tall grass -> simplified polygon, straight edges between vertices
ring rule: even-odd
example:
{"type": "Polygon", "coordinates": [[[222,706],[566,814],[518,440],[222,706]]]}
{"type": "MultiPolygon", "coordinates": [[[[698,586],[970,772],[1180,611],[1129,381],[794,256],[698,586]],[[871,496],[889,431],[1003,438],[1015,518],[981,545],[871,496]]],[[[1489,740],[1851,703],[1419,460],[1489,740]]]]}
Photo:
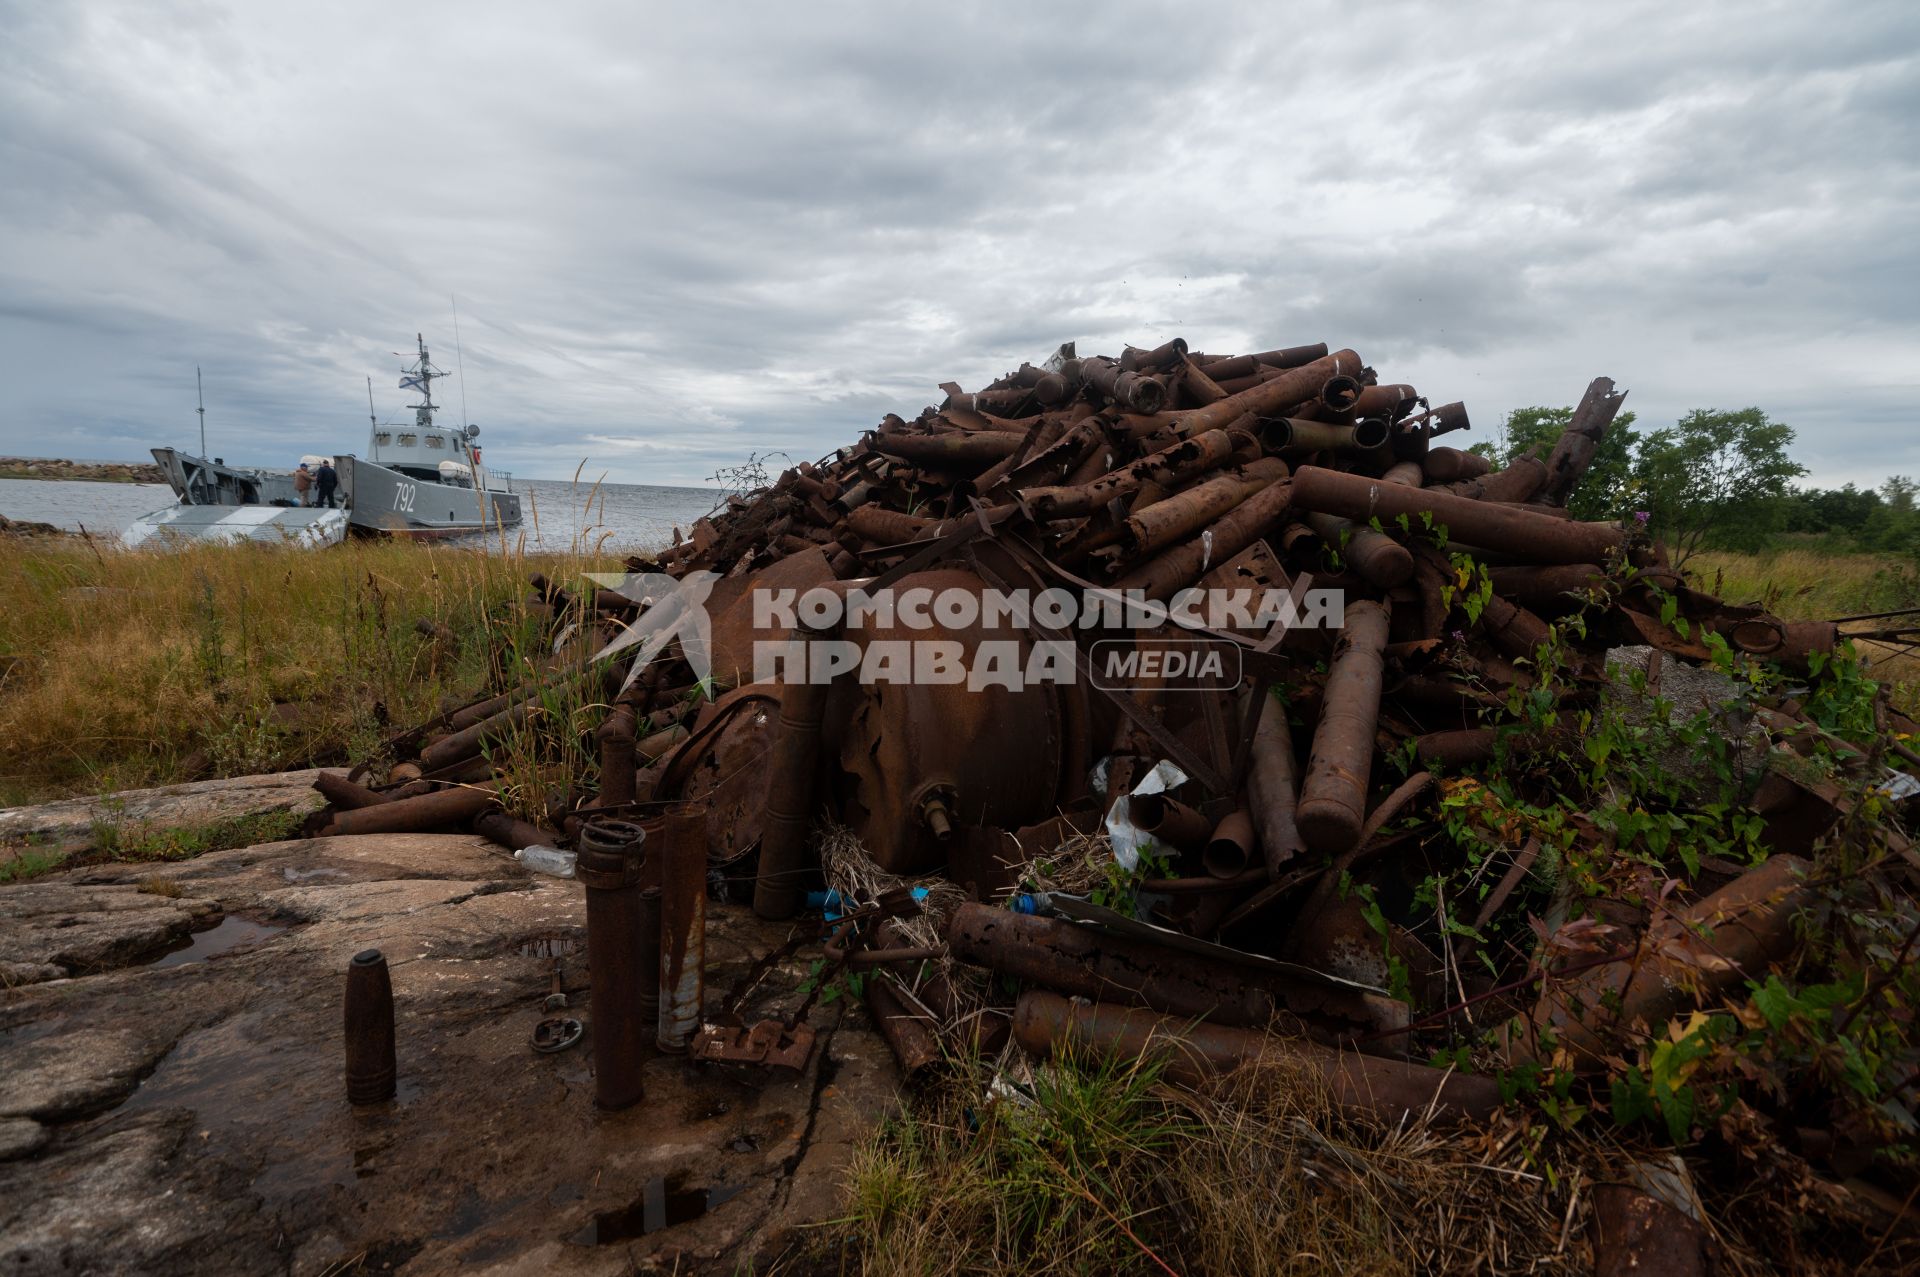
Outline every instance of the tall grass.
{"type": "Polygon", "coordinates": [[[565,581],[584,570],[618,569],[617,559],[585,545],[565,554],[533,555],[505,540],[496,554],[396,541],[355,541],[320,553],[241,546],[198,546],[164,554],[110,550],[71,541],[15,542],[0,561],[0,804],[357,759],[373,754],[389,730],[425,720],[450,700],[462,701],[505,688],[525,674],[547,641],[522,605],[531,571],[565,581]]]}

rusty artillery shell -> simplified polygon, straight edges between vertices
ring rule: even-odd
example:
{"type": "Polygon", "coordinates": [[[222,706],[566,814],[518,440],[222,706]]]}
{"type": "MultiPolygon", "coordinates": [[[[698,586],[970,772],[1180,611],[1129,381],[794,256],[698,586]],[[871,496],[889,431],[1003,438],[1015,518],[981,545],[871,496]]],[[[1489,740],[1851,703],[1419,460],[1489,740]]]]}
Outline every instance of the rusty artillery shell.
{"type": "Polygon", "coordinates": [[[1230,880],[1243,873],[1254,859],[1256,840],[1252,818],[1248,810],[1240,809],[1231,813],[1217,825],[1203,850],[1201,863],[1211,877],[1230,880]]]}
{"type": "MultiPolygon", "coordinates": [[[[1688,1007],[1712,1003],[1720,993],[1746,979],[1759,979],[1769,964],[1791,947],[1796,917],[1819,904],[1819,893],[1803,883],[1813,867],[1800,857],[1777,854],[1693,905],[1682,916],[1656,916],[1633,956],[1548,982],[1531,1016],[1534,1028],[1550,1030],[1557,1045],[1566,1047],[1579,1070],[1601,1069],[1607,1049],[1606,1029],[1642,1022],[1659,1027],[1688,1007]]],[[[1510,1036],[1508,1054],[1515,1062],[1536,1058],[1537,1033],[1510,1036]]]]}
{"type": "Polygon", "coordinates": [[[1094,357],[1081,360],[1081,374],[1084,380],[1099,393],[1137,413],[1157,413],[1165,402],[1166,386],[1157,379],[1124,370],[1115,361],[1094,357]]]}
{"type": "Polygon", "coordinates": [[[472,826],[474,832],[499,846],[516,851],[532,845],[548,843],[552,836],[548,832],[529,822],[511,816],[504,812],[495,810],[487,812],[474,819],[472,826]]]}
{"type": "Polygon", "coordinates": [[[1149,350],[1128,346],[1124,349],[1119,363],[1124,369],[1130,371],[1148,370],[1158,371],[1185,359],[1188,352],[1188,345],[1183,338],[1176,337],[1158,347],[1149,350]]]}
{"type": "Polygon", "coordinates": [[[873,439],[873,448],[888,455],[918,464],[966,472],[977,472],[1013,454],[1021,441],[1021,436],[997,431],[980,431],[971,433],[940,435],[876,435],[873,439]]]}
{"type": "Polygon", "coordinates": [[[665,815],[662,839],[661,884],[657,1043],[662,1051],[682,1054],[700,1025],[704,1010],[705,916],[707,874],[706,806],[687,803],[675,806],[665,815]]]}
{"type": "Polygon", "coordinates": [[[1285,705],[1269,697],[1260,714],[1250,752],[1248,799],[1261,852],[1270,876],[1278,878],[1283,866],[1306,849],[1297,825],[1298,773],[1294,745],[1285,705]]]}
{"type": "Polygon", "coordinates": [[[1355,415],[1362,418],[1382,417],[1390,421],[1396,421],[1407,413],[1419,399],[1418,391],[1409,384],[1372,385],[1362,389],[1351,407],[1355,415]]]}
{"type": "Polygon", "coordinates": [[[1233,452],[1233,441],[1225,430],[1212,430],[1188,438],[1110,472],[1079,488],[1037,487],[1020,490],[1018,497],[1035,518],[1045,520],[1079,517],[1091,514],[1114,500],[1139,490],[1146,483],[1172,484],[1206,472],[1224,464],[1233,452]]]}
{"type": "Polygon", "coordinates": [[[1607,586],[1607,579],[1600,565],[1588,563],[1544,566],[1526,565],[1498,565],[1488,568],[1495,595],[1529,607],[1550,606],[1569,607],[1578,597],[1607,586]]]}
{"type": "Polygon", "coordinates": [[[328,831],[335,835],[408,832],[432,832],[458,829],[499,802],[499,795],[493,788],[456,786],[429,793],[338,813],[328,831]]]}
{"type": "Polygon", "coordinates": [[[1386,423],[1378,419],[1368,419],[1351,423],[1326,422],[1299,418],[1273,417],[1260,420],[1261,442],[1271,453],[1284,451],[1299,454],[1320,451],[1331,451],[1347,453],[1374,451],[1389,442],[1391,432],[1386,423]]]}
{"type": "Polygon", "coordinates": [[[1480,617],[1481,628],[1501,652],[1510,657],[1534,658],[1538,650],[1549,638],[1549,626],[1531,612],[1495,594],[1488,599],[1480,617]]]}
{"type": "Polygon", "coordinates": [[[397,1078],[393,997],[387,963],[379,949],[369,949],[356,954],[349,964],[345,993],[344,1022],[347,1092],[351,1104],[381,1103],[395,1095],[397,1078]]]}
{"type": "Polygon", "coordinates": [[[1337,855],[1356,845],[1365,819],[1376,724],[1382,687],[1389,616],[1384,605],[1366,599],[1349,603],[1345,610],[1345,625],[1335,650],[1296,813],[1298,827],[1309,848],[1337,855]]]}
{"type": "Polygon", "coordinates": [[[1427,481],[1444,484],[1476,479],[1490,473],[1493,467],[1488,459],[1477,454],[1449,447],[1435,447],[1428,450],[1421,465],[1427,481]]]}
{"type": "Polygon", "coordinates": [[[1456,495],[1469,499],[1490,502],[1525,502],[1531,499],[1545,481],[1547,474],[1545,463],[1530,455],[1514,459],[1506,468],[1451,486],[1456,495]]]}
{"type": "Polygon", "coordinates": [[[331,772],[322,772],[315,780],[313,786],[331,805],[340,810],[351,810],[378,805],[390,801],[392,796],[383,794],[331,772]]]}
{"type": "Polygon", "coordinates": [[[1496,1080],[1334,1049],[1301,1038],[1284,1038],[1256,1030],[1215,1024],[1196,1024],[1178,1017],[1107,1004],[1078,1005],[1052,992],[1029,991],[1021,995],[1014,1016],[1014,1036],[1027,1051],[1044,1060],[1068,1044],[1117,1059],[1159,1058],[1171,1079],[1196,1086],[1209,1077],[1261,1062],[1287,1062],[1321,1076],[1335,1103],[1345,1108],[1374,1113],[1391,1122],[1430,1111],[1442,1122],[1491,1116],[1502,1104],[1496,1080]]]}
{"type": "Polygon", "coordinates": [[[1247,412],[1267,417],[1315,397],[1328,379],[1337,375],[1357,375],[1363,367],[1362,359],[1352,350],[1342,350],[1333,354],[1287,370],[1207,406],[1181,415],[1179,424],[1182,433],[1191,435],[1205,429],[1226,426],[1247,412]]]}
{"type": "Polygon", "coordinates": [[[868,1012],[897,1061],[903,1078],[910,1081],[940,1063],[943,1057],[941,1045],[928,1020],[908,1004],[888,976],[876,973],[866,979],[865,1000],[868,1012]]]}
{"type": "Polygon", "coordinates": [[[1180,851],[1192,851],[1203,847],[1212,831],[1212,823],[1193,808],[1165,794],[1133,794],[1129,799],[1129,819],[1135,827],[1150,834],[1160,843],[1180,851]]]}
{"type": "Polygon", "coordinates": [[[636,714],[632,705],[620,704],[614,707],[597,731],[601,755],[601,774],[600,797],[602,807],[618,807],[632,803],[634,799],[636,714]]]}
{"type": "Polygon", "coordinates": [[[1288,472],[1285,463],[1275,458],[1264,458],[1238,470],[1212,476],[1128,516],[1125,538],[1134,554],[1152,554],[1193,534],[1224,516],[1263,488],[1286,479],[1288,472]]]}
{"type": "Polygon", "coordinates": [[[588,960],[590,972],[596,1105],[611,1110],[626,1108],[643,1098],[642,1074],[647,1036],[652,1026],[641,1018],[641,895],[647,839],[641,826],[625,821],[603,819],[587,822],[581,833],[575,874],[586,889],[588,960]]]}
{"type": "Polygon", "coordinates": [[[435,772],[460,761],[479,755],[487,741],[504,737],[524,724],[538,698],[534,695],[518,701],[486,717],[427,746],[421,753],[419,762],[426,770],[435,772]]]}
{"type": "Polygon", "coordinates": [[[880,545],[901,544],[921,539],[940,527],[939,521],[906,514],[869,504],[854,511],[846,520],[847,526],[858,535],[868,541],[880,545]]]}
{"type": "Polygon", "coordinates": [[[1327,545],[1338,547],[1341,556],[1351,568],[1372,584],[1384,589],[1391,589],[1412,579],[1415,567],[1411,552],[1403,545],[1383,533],[1331,515],[1314,513],[1308,515],[1307,522],[1327,545]]]}
{"type": "Polygon", "coordinates": [[[1210,564],[1230,560],[1280,521],[1290,506],[1291,483],[1283,481],[1270,484],[1245,500],[1193,538],[1173,546],[1127,572],[1114,585],[1121,590],[1140,589],[1148,599],[1164,601],[1197,580],[1210,564]]]}
{"type": "MultiPolygon", "coordinates": [[[[806,835],[811,813],[814,776],[829,685],[797,681],[782,688],[778,728],[768,769],[767,798],[753,903],[755,914],[769,920],[786,919],[796,912],[803,897],[803,878],[806,871],[806,835]]],[[[802,624],[794,630],[794,640],[802,642],[828,637],[825,633],[802,624]]]]}
{"type": "Polygon", "coordinates": [[[1425,476],[1418,461],[1398,461],[1380,475],[1382,482],[1400,484],[1413,487],[1423,486],[1425,476]]]}
{"type": "Polygon", "coordinates": [[[1386,525],[1403,515],[1416,524],[1424,513],[1437,525],[1444,525],[1452,539],[1537,562],[1580,563],[1602,561],[1620,550],[1626,538],[1619,528],[1610,525],[1563,520],[1431,489],[1414,489],[1309,465],[1294,473],[1293,502],[1301,509],[1338,515],[1363,523],[1376,517],[1386,525]]]}

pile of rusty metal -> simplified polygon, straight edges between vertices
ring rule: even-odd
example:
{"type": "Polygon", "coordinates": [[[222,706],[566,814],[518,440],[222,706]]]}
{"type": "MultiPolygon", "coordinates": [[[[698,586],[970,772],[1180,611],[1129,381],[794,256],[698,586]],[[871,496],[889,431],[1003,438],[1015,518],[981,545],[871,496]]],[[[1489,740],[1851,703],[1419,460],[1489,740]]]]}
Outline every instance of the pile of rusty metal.
{"type": "MultiPolygon", "coordinates": [[[[397,741],[401,761],[377,788],[330,778],[315,833],[472,827],[506,845],[580,844],[590,891],[679,892],[676,929],[699,928],[700,865],[764,919],[794,918],[812,891],[844,890],[819,863],[820,829],[844,830],[891,889],[840,903],[824,933],[828,961],[879,975],[865,983],[870,1007],[909,1072],[1013,1039],[1040,1058],[1070,1039],[1120,1053],[1175,1043],[1175,1073],[1204,1073],[1280,1054],[1322,1075],[1338,1099],[1358,1105],[1472,1115],[1499,1104],[1493,1083],[1406,1062],[1430,1010],[1480,997],[1529,970],[1529,953],[1446,961],[1410,921],[1409,893],[1444,846],[1428,817],[1442,784],[1489,762],[1563,750],[1609,684],[1605,652],[1627,646],[1656,683],[1666,662],[1704,663],[1717,643],[1797,669],[1835,646],[1835,624],[1792,622],[1691,589],[1637,523],[1579,522],[1565,508],[1626,396],[1596,378],[1554,447],[1503,466],[1438,441],[1469,426],[1463,404],[1432,405],[1412,386],[1382,381],[1355,352],[1317,345],[1228,357],[1194,354],[1179,340],[1112,359],[1061,353],[904,420],[891,414],[856,444],[739,495],[619,586],[536,582],[529,606],[551,621],[558,655],[545,679],[460,708],[397,741]],[[502,813],[491,746],[527,724],[567,678],[608,707],[592,742],[599,764],[531,823],[502,813]],[[1064,847],[1116,866],[1124,901],[1063,883],[1064,847]],[[1500,726],[1536,687],[1551,643],[1558,725],[1500,726]],[[1017,979],[1028,992],[996,1012],[963,993],[965,965],[1017,979]],[[970,898],[929,927],[905,883],[949,879],[970,898]]],[[[1775,855],[1757,868],[1712,862],[1679,898],[1679,921],[1620,906],[1610,920],[1645,931],[1637,952],[1589,965],[1530,1009],[1578,1054],[1598,1058],[1614,1026],[1660,1018],[1760,970],[1791,941],[1804,856],[1848,811],[1840,789],[1789,770],[1768,770],[1751,798],[1775,855]],[[1722,957],[1704,983],[1665,977],[1681,938],[1718,927],[1722,957]]],[[[684,986],[685,935],[649,956],[663,907],[635,898],[590,925],[644,935],[621,962],[680,1001],[661,1039],[705,1059],[790,1063],[806,1055],[800,1018],[730,1025],[684,986]]],[[[1536,868],[1538,844],[1505,847],[1491,892],[1459,906],[1482,931],[1536,868]]],[[[1790,701],[1752,730],[1786,741],[1809,726],[1790,701]]]]}

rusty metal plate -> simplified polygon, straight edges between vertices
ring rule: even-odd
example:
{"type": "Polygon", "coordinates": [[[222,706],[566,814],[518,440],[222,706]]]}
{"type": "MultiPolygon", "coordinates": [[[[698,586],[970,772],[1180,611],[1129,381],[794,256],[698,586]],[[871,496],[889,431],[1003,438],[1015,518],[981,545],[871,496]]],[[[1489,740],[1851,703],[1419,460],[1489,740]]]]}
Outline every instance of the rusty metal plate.
{"type": "Polygon", "coordinates": [[[693,1059],[712,1063],[757,1065],[804,1070],[812,1054],[816,1034],[810,1026],[802,1024],[789,1028],[778,1020],[763,1020],[749,1027],[735,1025],[703,1024],[692,1041],[690,1052],[693,1059]]]}
{"type": "Polygon", "coordinates": [[[707,848],[710,864],[729,865],[749,853],[760,841],[767,805],[772,745],[778,725],[778,700],[770,696],[740,707],[694,760],[681,793],[686,800],[708,804],[707,848]]]}

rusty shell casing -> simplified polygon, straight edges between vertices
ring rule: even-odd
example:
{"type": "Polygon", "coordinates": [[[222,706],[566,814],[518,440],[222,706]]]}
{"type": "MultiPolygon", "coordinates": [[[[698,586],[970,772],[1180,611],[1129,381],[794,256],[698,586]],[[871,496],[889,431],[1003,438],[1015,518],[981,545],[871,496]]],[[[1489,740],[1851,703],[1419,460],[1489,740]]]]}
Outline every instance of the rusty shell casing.
{"type": "Polygon", "coordinates": [[[420,754],[419,763],[426,770],[435,772],[466,759],[479,755],[487,742],[506,736],[524,724],[537,697],[528,697],[508,706],[427,746],[420,754]]]}
{"type": "Polygon", "coordinates": [[[1022,490],[1018,498],[1036,518],[1044,520],[1078,517],[1091,514],[1113,501],[1137,491],[1146,483],[1173,484],[1220,467],[1233,453],[1233,442],[1225,430],[1213,430],[1191,437],[1108,473],[1081,488],[1039,487],[1022,490]]]}
{"type": "MultiPolygon", "coordinates": [[[[778,920],[792,917],[803,899],[803,880],[807,870],[807,830],[811,811],[816,761],[821,749],[821,736],[829,684],[791,681],[782,688],[777,732],[768,769],[767,797],[753,902],[754,912],[763,919],[778,920]]],[[[802,643],[829,637],[828,633],[802,624],[793,631],[794,641],[802,643]]]]}
{"type": "Polygon", "coordinates": [[[635,751],[636,715],[632,705],[617,704],[607,716],[597,732],[601,757],[600,805],[607,807],[624,806],[633,802],[636,766],[635,751]]]}
{"type": "Polygon", "coordinates": [[[1495,595],[1528,607],[1552,606],[1565,607],[1574,603],[1576,598],[1608,587],[1608,579],[1598,563],[1545,565],[1495,565],[1488,568],[1495,595]]]}
{"type": "MultiPolygon", "coordinates": [[[[1284,370],[1271,369],[1276,375],[1209,405],[1180,415],[1179,428],[1186,435],[1230,424],[1245,413],[1270,416],[1314,398],[1328,379],[1337,375],[1357,376],[1365,364],[1353,350],[1342,350],[1306,364],[1284,370]]],[[[1217,382],[1221,379],[1209,370],[1217,382]]]]}
{"type": "Polygon", "coordinates": [[[1590,465],[1605,434],[1625,399],[1627,392],[1615,392],[1613,379],[1599,376],[1590,383],[1565,430],[1545,462],[1547,477],[1540,490],[1539,499],[1550,505],[1563,505],[1590,465]]]}
{"type": "Polygon", "coordinates": [[[1325,381],[1320,389],[1317,398],[1320,405],[1329,412],[1344,417],[1349,417],[1353,414],[1363,389],[1359,380],[1354,376],[1338,374],[1325,381]]]}
{"type": "Polygon", "coordinates": [[[1548,982],[1531,1015],[1533,1032],[1508,1036],[1508,1055],[1515,1063],[1533,1059],[1542,1029],[1571,1054],[1577,1069],[1590,1072],[1604,1067],[1608,1031],[1640,1021],[1657,1028],[1689,1007],[1711,1003],[1742,980],[1760,979],[1769,963],[1783,956],[1792,944],[1796,917],[1819,904],[1818,892],[1804,884],[1812,865],[1797,856],[1777,854],[1692,906],[1682,916],[1657,916],[1634,956],[1548,982]],[[1704,961],[1688,961],[1686,950],[1696,951],[1704,961]]]}
{"type": "Polygon", "coordinates": [[[1449,772],[1457,772],[1485,763],[1494,757],[1498,743],[1498,733],[1493,727],[1435,731],[1415,737],[1415,754],[1422,764],[1449,772]]]}
{"type": "Polygon", "coordinates": [[[1299,780],[1293,740],[1285,705],[1271,699],[1262,708],[1250,751],[1247,795],[1261,853],[1271,876],[1277,878],[1285,864],[1306,849],[1296,821],[1299,780]]]}
{"type": "Polygon", "coordinates": [[[1382,472],[1380,477],[1382,482],[1399,484],[1412,487],[1419,487],[1423,485],[1425,477],[1418,461],[1399,461],[1382,472]]]}
{"type": "Polygon", "coordinates": [[[867,978],[864,1000],[869,1014],[896,1059],[903,1079],[912,1081],[941,1063],[943,1054],[940,1042],[926,1018],[918,1014],[900,994],[889,977],[876,973],[867,978]]]}
{"type": "Polygon", "coordinates": [[[1381,532],[1331,515],[1313,513],[1308,515],[1307,522],[1326,544],[1339,547],[1339,552],[1348,565],[1370,583],[1383,589],[1391,589],[1412,580],[1415,566],[1411,552],[1403,545],[1381,532]]]}
{"type": "Polygon", "coordinates": [[[606,1110],[627,1108],[644,1098],[642,1075],[647,1037],[653,1026],[640,1018],[641,904],[647,836],[639,825],[626,821],[603,819],[589,821],[582,829],[575,873],[585,888],[596,1104],[606,1110]]]}
{"type": "MultiPolygon", "coordinates": [[[[638,992],[638,1018],[641,1024],[657,1033],[660,1002],[661,918],[662,889],[657,883],[642,886],[639,896],[637,948],[639,957],[638,992]]],[[[659,865],[648,864],[644,877],[658,877],[659,865]]]]}
{"type": "Polygon", "coordinates": [[[662,835],[660,948],[659,953],[659,1003],[657,1043],[662,1051],[682,1054],[700,1025],[704,1010],[705,913],[707,874],[706,806],[681,803],[666,813],[662,835]]]}
{"type": "Polygon", "coordinates": [[[1451,486],[1450,490],[1458,496],[1475,501],[1520,503],[1529,501],[1544,483],[1547,475],[1545,464],[1531,455],[1516,458],[1503,469],[1451,486]]]}
{"type": "Polygon", "coordinates": [[[1063,1045],[1091,1049],[1104,1057],[1122,1060],[1151,1058],[1163,1061],[1169,1078],[1193,1086],[1212,1076],[1263,1063],[1301,1068],[1324,1081],[1334,1102],[1344,1108],[1369,1112],[1392,1122],[1431,1111],[1441,1122],[1484,1119],[1498,1110],[1502,1101],[1496,1080],[1326,1047],[1307,1040],[1217,1024],[1195,1024],[1174,1016],[1096,1002],[1083,1006],[1051,992],[1029,991],[1021,995],[1014,1014],[1014,1036],[1029,1053],[1047,1060],[1063,1045]]]}
{"type": "Polygon", "coordinates": [[[337,835],[445,831],[463,828],[477,816],[498,804],[500,795],[492,788],[455,786],[430,793],[337,813],[328,832],[337,835]]]}
{"type": "Polygon", "coordinates": [[[1162,370],[1185,359],[1188,352],[1188,345],[1183,338],[1176,337],[1151,350],[1127,346],[1123,351],[1120,361],[1121,366],[1128,371],[1151,370],[1162,370]]]}
{"type": "Polygon", "coordinates": [[[1283,480],[1265,486],[1205,529],[1203,534],[1175,545],[1131,569],[1114,584],[1121,591],[1138,589],[1151,600],[1164,601],[1196,581],[1209,565],[1230,560],[1276,525],[1291,507],[1291,484],[1283,480]]]}
{"type": "Polygon", "coordinates": [[[939,521],[910,515],[869,504],[854,511],[846,520],[846,524],[854,533],[868,541],[880,545],[896,545],[919,540],[940,527],[939,521]]]}
{"type": "Polygon", "coordinates": [[[1375,732],[1382,689],[1389,614],[1383,604],[1362,599],[1346,606],[1344,627],[1335,650],[1296,813],[1298,827],[1309,848],[1334,855],[1356,846],[1365,819],[1375,732]]]}
{"type": "Polygon", "coordinates": [[[1081,377],[1094,391],[1129,411],[1147,414],[1158,413],[1165,402],[1166,386],[1157,379],[1124,370],[1115,361],[1093,357],[1081,360],[1081,377]]]}
{"type": "Polygon", "coordinates": [[[1261,419],[1260,428],[1261,443],[1270,452],[1290,452],[1297,455],[1309,452],[1330,451],[1345,453],[1371,452],[1387,444],[1390,438],[1390,428],[1380,419],[1368,419],[1351,423],[1326,422],[1302,418],[1273,417],[1261,419]]]}
{"type": "Polygon", "coordinates": [[[1134,554],[1152,554],[1190,536],[1217,520],[1265,487],[1285,479],[1288,472],[1285,463],[1273,458],[1263,458],[1240,470],[1212,476],[1130,515],[1126,523],[1126,540],[1134,554]]]}
{"type": "Polygon", "coordinates": [[[1136,828],[1148,833],[1164,845],[1183,852],[1198,850],[1204,846],[1213,828],[1212,823],[1193,808],[1163,793],[1130,795],[1129,800],[1129,818],[1136,828]]]}
{"type": "Polygon", "coordinates": [[[397,1077],[394,1006],[387,961],[378,949],[369,949],[356,954],[348,966],[344,1005],[345,1070],[349,1103],[370,1104],[388,1100],[396,1093],[397,1077]]]}
{"type": "Polygon", "coordinates": [[[874,449],[890,456],[917,464],[965,472],[978,472],[1013,454],[1021,443],[1021,436],[1000,431],[979,431],[942,435],[876,435],[871,439],[874,449]]]}
{"type": "Polygon", "coordinates": [[[513,817],[502,811],[488,811],[474,819],[472,826],[474,832],[499,846],[516,851],[549,841],[553,836],[535,824],[513,817]]]}
{"type": "Polygon", "coordinates": [[[1250,358],[1261,366],[1284,370],[1303,366],[1327,357],[1329,352],[1327,344],[1322,342],[1299,346],[1254,353],[1250,358]]]}
{"type": "Polygon", "coordinates": [[[1308,465],[1295,473],[1292,484],[1294,504],[1302,509],[1338,515],[1363,523],[1378,517],[1384,525],[1404,514],[1416,523],[1424,513],[1446,528],[1453,540],[1509,553],[1534,562],[1581,563],[1603,561],[1619,553],[1625,542],[1624,532],[1611,525],[1564,520],[1431,489],[1414,489],[1308,465]]]}
{"type": "Polygon", "coordinates": [[[1352,410],[1356,416],[1365,418],[1380,417],[1393,422],[1406,415],[1419,400],[1419,394],[1412,385],[1400,384],[1382,385],[1376,384],[1362,389],[1352,405],[1352,410]]]}
{"type": "Polygon", "coordinates": [[[1532,659],[1551,635],[1547,624],[1529,610],[1515,605],[1496,593],[1487,600],[1480,617],[1480,627],[1502,653],[1510,657],[1532,659]]]}
{"type": "Polygon", "coordinates": [[[375,806],[390,801],[392,796],[383,794],[331,772],[322,772],[315,780],[313,786],[332,806],[343,811],[375,806]]]}
{"type": "Polygon", "coordinates": [[[1243,873],[1254,860],[1257,843],[1252,818],[1247,810],[1239,809],[1232,812],[1215,827],[1202,852],[1202,865],[1210,876],[1220,879],[1232,879],[1243,873]]]}
{"type": "Polygon", "coordinates": [[[1430,447],[1421,464],[1426,479],[1430,482],[1444,484],[1477,479],[1490,473],[1493,468],[1491,461],[1477,454],[1449,447],[1430,447]]]}

